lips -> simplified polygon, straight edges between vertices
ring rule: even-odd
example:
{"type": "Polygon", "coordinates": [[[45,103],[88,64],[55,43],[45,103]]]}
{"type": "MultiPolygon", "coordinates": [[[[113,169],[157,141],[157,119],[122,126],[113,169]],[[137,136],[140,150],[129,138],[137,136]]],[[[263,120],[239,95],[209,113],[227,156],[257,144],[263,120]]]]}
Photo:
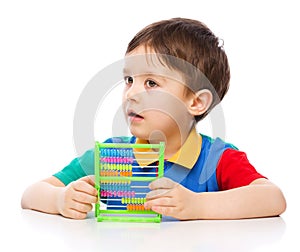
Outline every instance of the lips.
{"type": "Polygon", "coordinates": [[[128,113],[127,112],[129,118],[134,121],[140,121],[144,119],[144,117],[138,114],[132,110],[129,110],[128,113]]]}

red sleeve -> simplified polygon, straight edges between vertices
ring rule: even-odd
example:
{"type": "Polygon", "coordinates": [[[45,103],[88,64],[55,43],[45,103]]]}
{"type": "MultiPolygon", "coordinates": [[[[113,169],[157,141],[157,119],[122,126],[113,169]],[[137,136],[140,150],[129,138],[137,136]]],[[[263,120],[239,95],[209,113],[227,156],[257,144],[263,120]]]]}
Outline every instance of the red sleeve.
{"type": "Polygon", "coordinates": [[[253,181],[259,178],[266,178],[257,172],[255,168],[249,162],[245,153],[234,149],[226,149],[219,160],[216,173],[219,190],[226,190],[243,186],[248,185],[253,181]]]}

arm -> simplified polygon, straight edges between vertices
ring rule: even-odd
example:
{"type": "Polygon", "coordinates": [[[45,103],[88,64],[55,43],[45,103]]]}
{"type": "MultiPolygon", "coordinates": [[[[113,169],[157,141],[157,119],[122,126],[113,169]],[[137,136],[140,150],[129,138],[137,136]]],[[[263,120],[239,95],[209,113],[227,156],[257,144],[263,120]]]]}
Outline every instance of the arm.
{"type": "Polygon", "coordinates": [[[60,214],[66,217],[78,219],[82,219],[86,217],[87,213],[92,210],[92,203],[95,203],[97,200],[97,191],[94,187],[94,181],[88,176],[82,178],[69,184],[68,186],[65,186],[60,180],[53,176],[42,181],[36,183],[30,186],[24,191],[21,202],[22,209],[30,209],[53,214],[60,214]]]}
{"type": "Polygon", "coordinates": [[[266,179],[257,179],[249,185],[225,191],[215,192],[195,193],[176,183],[167,178],[163,178],[155,181],[150,184],[151,191],[147,196],[147,201],[144,206],[162,214],[174,217],[182,220],[187,219],[235,219],[274,216],[279,215],[285,211],[286,205],[285,199],[279,188],[266,179]]]}

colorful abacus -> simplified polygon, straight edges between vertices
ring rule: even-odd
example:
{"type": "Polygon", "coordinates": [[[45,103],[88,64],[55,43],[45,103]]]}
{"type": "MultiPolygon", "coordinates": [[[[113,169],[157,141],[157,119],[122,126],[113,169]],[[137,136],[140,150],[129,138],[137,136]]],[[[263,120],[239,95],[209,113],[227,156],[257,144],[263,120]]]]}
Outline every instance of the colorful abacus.
{"type": "Polygon", "coordinates": [[[145,197],[149,190],[148,184],[159,177],[163,177],[164,165],[164,143],[156,144],[140,144],[102,143],[96,142],[95,147],[95,186],[98,192],[99,201],[95,206],[95,214],[98,221],[122,221],[145,222],[161,222],[161,215],[144,208],[145,197]]]}

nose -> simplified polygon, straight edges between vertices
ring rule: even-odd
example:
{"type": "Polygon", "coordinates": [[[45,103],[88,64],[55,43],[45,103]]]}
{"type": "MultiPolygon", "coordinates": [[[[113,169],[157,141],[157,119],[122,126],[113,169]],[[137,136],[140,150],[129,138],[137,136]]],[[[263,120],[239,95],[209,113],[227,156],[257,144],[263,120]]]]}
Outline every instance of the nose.
{"type": "Polygon", "coordinates": [[[131,85],[127,85],[125,88],[124,93],[124,98],[127,100],[135,101],[139,101],[139,97],[140,95],[143,91],[143,85],[142,85],[137,81],[135,80],[131,85]]]}

